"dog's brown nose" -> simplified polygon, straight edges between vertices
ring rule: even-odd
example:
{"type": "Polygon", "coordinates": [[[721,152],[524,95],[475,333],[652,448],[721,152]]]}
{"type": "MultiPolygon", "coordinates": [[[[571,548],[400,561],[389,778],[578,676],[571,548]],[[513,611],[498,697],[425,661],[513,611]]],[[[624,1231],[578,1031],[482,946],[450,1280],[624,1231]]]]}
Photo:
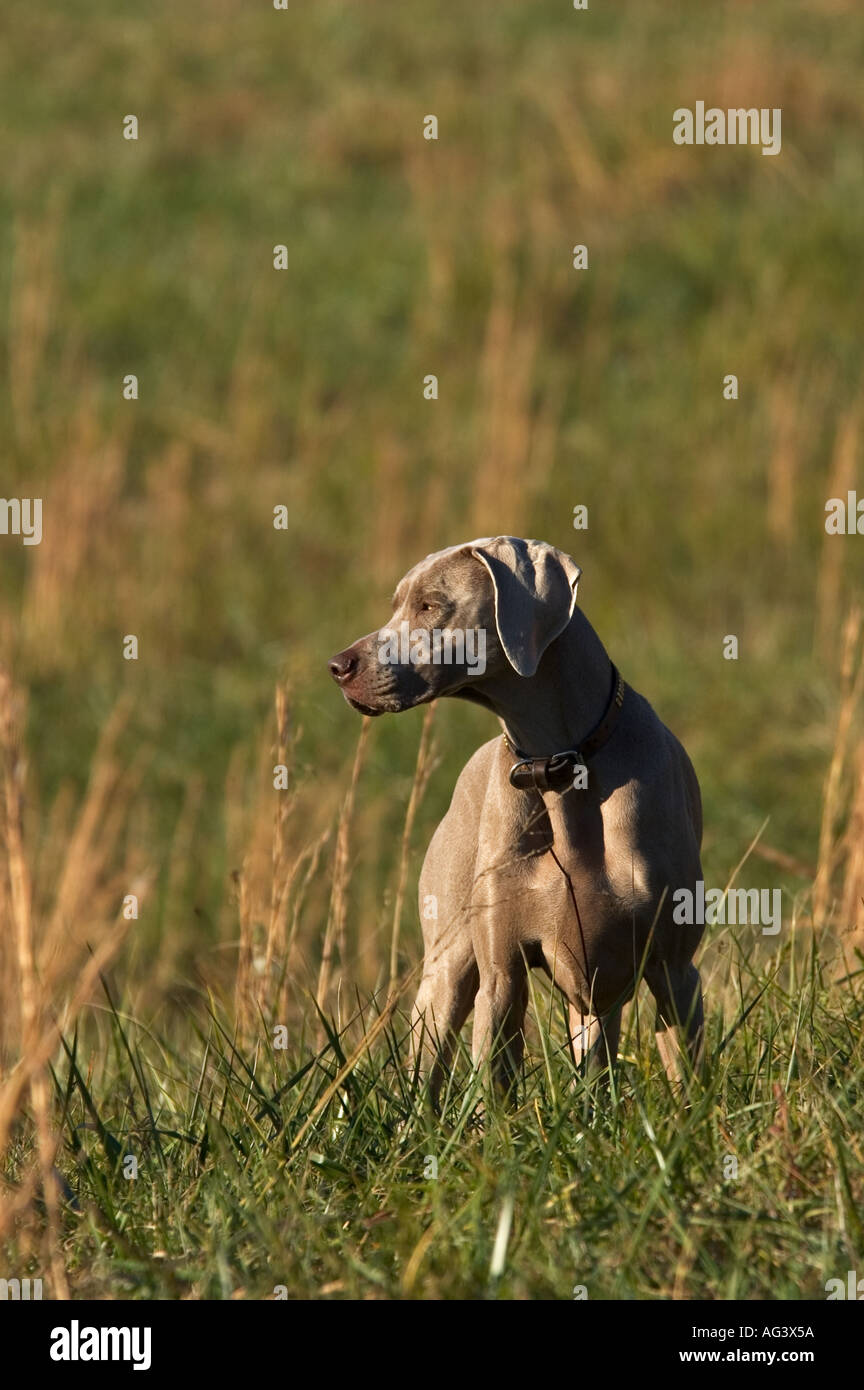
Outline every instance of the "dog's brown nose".
{"type": "Polygon", "coordinates": [[[338,684],[343,685],[353,677],[357,670],[359,663],[359,657],[350,648],[337,654],[327,665],[333,678],[338,684]]]}

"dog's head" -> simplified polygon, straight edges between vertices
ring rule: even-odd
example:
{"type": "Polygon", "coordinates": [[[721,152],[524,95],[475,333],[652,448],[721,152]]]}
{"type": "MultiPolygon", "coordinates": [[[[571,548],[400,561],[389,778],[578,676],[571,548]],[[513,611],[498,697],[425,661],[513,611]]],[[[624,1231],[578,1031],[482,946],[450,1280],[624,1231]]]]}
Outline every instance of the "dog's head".
{"type": "Polygon", "coordinates": [[[386,626],[359,639],[329,661],[329,669],[351,707],[370,715],[401,711],[446,695],[480,692],[483,680],[507,670],[525,678],[533,676],[548,645],[564,631],[573,615],[580,569],[569,556],[546,543],[502,536],[478,540],[432,554],[410,570],[400,582],[393,597],[393,615],[386,626]]]}

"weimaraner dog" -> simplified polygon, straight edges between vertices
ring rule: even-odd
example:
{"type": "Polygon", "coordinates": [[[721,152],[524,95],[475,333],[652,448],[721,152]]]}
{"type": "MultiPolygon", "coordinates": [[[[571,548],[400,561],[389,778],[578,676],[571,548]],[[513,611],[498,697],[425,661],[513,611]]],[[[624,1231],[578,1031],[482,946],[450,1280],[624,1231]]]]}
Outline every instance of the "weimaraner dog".
{"type": "Polygon", "coordinates": [[[657,1041],[669,1076],[683,1076],[682,1033],[694,1068],[701,1055],[703,1018],[700,976],[691,960],[704,929],[674,923],[672,893],[700,881],[701,803],[698,782],[687,753],[644,698],[623,682],[591,625],[575,603],[580,568],[568,555],[546,543],[503,536],[465,543],[430,555],[407,573],[396,589],[389,627],[366,635],[331,660],[329,669],[351,707],[366,715],[397,713],[446,695],[474,701],[497,714],[504,732],[478,749],[461,773],[448,811],[432,837],[421,875],[419,894],[425,946],[424,971],[414,1009],[414,1037],[433,1098],[437,1096],[461,1027],[474,1007],[473,1056],[478,1067],[489,1058],[497,1087],[510,1092],[521,1064],[529,968],[542,967],[568,1000],[572,1056],[590,1074],[602,1073],[616,1058],[622,1010],[643,974],[657,1002],[657,1041]],[[466,635],[463,646],[435,644],[434,631],[466,635]],[[411,647],[392,642],[393,633],[411,634],[411,647]],[[485,636],[485,663],[475,658],[485,636]]]}

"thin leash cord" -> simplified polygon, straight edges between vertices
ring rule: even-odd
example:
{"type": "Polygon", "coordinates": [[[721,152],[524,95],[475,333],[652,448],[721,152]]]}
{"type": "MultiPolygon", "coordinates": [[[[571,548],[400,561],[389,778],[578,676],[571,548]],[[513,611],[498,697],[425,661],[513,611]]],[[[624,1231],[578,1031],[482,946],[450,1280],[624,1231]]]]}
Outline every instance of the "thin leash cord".
{"type": "MultiPolygon", "coordinates": [[[[593,998],[593,988],[591,984],[586,942],[580,913],[571,877],[556,854],[554,844],[549,847],[549,851],[553,859],[566,881],[576,916],[583,955],[586,985],[589,990],[589,998],[593,998]]],[[[601,1031],[605,1033],[603,1029],[602,1020],[600,1020],[601,1031]]]]}

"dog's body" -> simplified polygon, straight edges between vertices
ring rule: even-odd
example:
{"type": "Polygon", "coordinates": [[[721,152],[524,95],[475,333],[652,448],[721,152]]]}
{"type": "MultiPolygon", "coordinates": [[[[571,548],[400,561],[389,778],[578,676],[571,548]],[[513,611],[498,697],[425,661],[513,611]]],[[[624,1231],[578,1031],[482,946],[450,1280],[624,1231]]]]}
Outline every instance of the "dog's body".
{"type": "Polygon", "coordinates": [[[423,976],[415,1006],[415,1030],[428,1060],[431,1090],[436,1094],[459,1031],[474,1007],[473,1053],[478,1066],[492,1051],[496,1081],[509,1089],[521,1061],[528,968],[544,968],[568,1000],[573,1057],[598,1067],[615,1060],[622,1007],[643,973],[658,1005],[658,1039],[669,1072],[679,1070],[681,1027],[693,1061],[698,1060],[702,1034],[701,985],[692,958],[703,928],[674,924],[672,894],[681,887],[694,891],[700,877],[701,808],[698,781],[684,749],[641,696],[622,684],[594,630],[574,603],[580,571],[568,555],[540,543],[498,536],[431,555],[406,576],[395,593],[393,627],[406,620],[415,626],[485,629],[488,657],[482,674],[460,667],[382,664],[374,651],[381,634],[371,633],[335,658],[330,668],[352,706],[366,713],[396,712],[447,694],[480,702],[498,714],[507,734],[480,747],[460,774],[449,809],[432,838],[420,878],[420,907],[426,951],[423,976]],[[585,747],[585,761],[555,757],[585,747]],[[514,763],[525,760],[515,786],[509,778],[514,763]]]}

